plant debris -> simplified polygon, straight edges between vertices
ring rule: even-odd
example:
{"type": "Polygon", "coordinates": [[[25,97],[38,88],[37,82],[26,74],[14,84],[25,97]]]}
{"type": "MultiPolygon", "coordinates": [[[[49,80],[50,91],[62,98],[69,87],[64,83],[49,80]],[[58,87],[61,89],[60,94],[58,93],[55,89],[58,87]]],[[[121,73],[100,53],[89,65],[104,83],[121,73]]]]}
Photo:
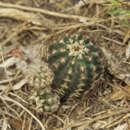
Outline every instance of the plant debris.
{"type": "Polygon", "coordinates": [[[20,1],[12,0],[2,0],[0,3],[0,130],[7,130],[53,130],[96,130],[100,129],[107,130],[130,130],[130,53],[130,4],[129,0],[99,0],[101,1],[93,0],[92,1],[86,0],[24,0],[20,1]],[[48,58],[48,47],[59,39],[63,35],[72,35],[76,33],[80,33],[84,36],[88,36],[101,48],[104,53],[105,60],[104,64],[106,69],[103,76],[97,81],[91,87],[83,96],[81,100],[73,98],[68,99],[65,103],[60,105],[58,112],[50,113],[39,112],[36,107],[37,103],[31,98],[38,88],[51,87],[51,83],[54,77],[54,73],[50,70],[47,62],[48,58]],[[41,66],[45,73],[40,73],[44,78],[42,85],[35,81],[39,81],[35,72],[40,72],[41,66]]]}

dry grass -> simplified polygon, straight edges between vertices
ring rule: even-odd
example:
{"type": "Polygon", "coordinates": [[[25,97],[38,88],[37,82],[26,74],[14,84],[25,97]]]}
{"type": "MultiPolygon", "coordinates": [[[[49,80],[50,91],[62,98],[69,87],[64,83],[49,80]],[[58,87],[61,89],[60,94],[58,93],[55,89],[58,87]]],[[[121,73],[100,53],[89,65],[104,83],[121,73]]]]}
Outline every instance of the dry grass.
{"type": "MultiPolygon", "coordinates": [[[[2,0],[0,3],[0,65],[5,63],[9,65],[5,62],[12,57],[12,51],[22,46],[26,48],[38,45],[43,49],[41,52],[45,59],[47,58],[47,53],[46,49],[51,43],[59,38],[63,34],[71,34],[78,32],[88,36],[96,42],[100,47],[104,46],[113,53],[111,54],[116,56],[118,61],[123,59],[126,52],[127,62],[130,65],[130,12],[119,14],[109,15],[108,12],[120,9],[130,11],[130,4],[129,0],[116,0],[122,5],[120,6],[103,5],[106,4],[111,3],[110,0],[103,0],[99,1],[95,0],[90,1],[88,0],[38,0],[16,0],[2,0]]],[[[9,71],[14,74],[10,76],[8,70],[8,66],[6,66],[4,71],[0,67],[0,129],[3,130],[100,130],[98,129],[107,130],[130,130],[130,84],[129,76],[130,73],[129,66],[126,73],[124,70],[127,66],[121,66],[127,79],[122,78],[119,73],[112,72],[115,77],[110,76],[106,78],[102,77],[98,83],[94,84],[91,90],[84,95],[82,101],[78,101],[78,99],[73,100],[69,100],[59,108],[59,110],[55,113],[50,113],[46,114],[37,112],[35,104],[30,98],[35,90],[35,86],[28,85],[26,79],[18,69],[15,69],[15,66],[9,68],[9,71]],[[123,81],[116,78],[118,78],[125,80],[123,81]]]]}

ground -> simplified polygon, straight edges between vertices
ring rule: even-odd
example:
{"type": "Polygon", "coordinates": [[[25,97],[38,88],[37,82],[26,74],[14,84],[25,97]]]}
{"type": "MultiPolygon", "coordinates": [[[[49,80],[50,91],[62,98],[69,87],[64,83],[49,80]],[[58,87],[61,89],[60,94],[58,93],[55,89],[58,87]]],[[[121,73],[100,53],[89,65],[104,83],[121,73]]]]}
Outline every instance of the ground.
{"type": "Polygon", "coordinates": [[[5,130],[80,130],[96,130],[100,129],[105,130],[130,130],[130,71],[129,65],[130,63],[130,4],[129,0],[99,0],[101,1],[94,0],[92,1],[86,0],[23,0],[1,0],[0,5],[0,129],[5,130]],[[62,105],[60,107],[55,113],[49,113],[39,112],[36,107],[36,103],[31,99],[36,88],[36,86],[31,84],[27,79],[34,74],[26,70],[31,66],[33,68],[40,68],[41,60],[46,63],[48,55],[47,52],[48,46],[58,40],[64,34],[71,35],[75,33],[79,33],[92,39],[104,52],[104,59],[105,71],[98,81],[95,82],[89,91],[84,94],[82,100],[76,99],[70,99],[62,105]],[[23,57],[29,57],[32,62],[26,61],[29,64],[25,65],[24,62],[21,62],[23,57]],[[19,58],[19,61],[16,61],[15,57],[19,58]]]}

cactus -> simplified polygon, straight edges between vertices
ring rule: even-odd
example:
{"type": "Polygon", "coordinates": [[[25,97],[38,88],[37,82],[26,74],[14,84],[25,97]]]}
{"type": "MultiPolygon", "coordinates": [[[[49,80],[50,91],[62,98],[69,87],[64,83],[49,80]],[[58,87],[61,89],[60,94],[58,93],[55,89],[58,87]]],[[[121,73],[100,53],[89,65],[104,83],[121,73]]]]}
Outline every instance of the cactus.
{"type": "Polygon", "coordinates": [[[102,58],[103,60],[101,50],[91,41],[87,38],[85,39],[81,36],[83,35],[77,35],[73,36],[64,36],[64,38],[49,46],[49,51],[48,64],[49,62],[51,68],[54,72],[55,75],[54,78],[52,85],[52,89],[61,97],[61,100],[65,100],[69,97],[74,97],[72,96],[81,97],[81,95],[84,91],[89,89],[94,81],[98,79],[100,75],[103,71],[102,58]]]}
{"type": "Polygon", "coordinates": [[[74,36],[66,36],[62,39],[51,45],[50,45],[49,49],[49,53],[48,62],[50,66],[54,73],[54,79],[53,79],[51,87],[42,88],[38,89],[35,95],[36,101],[37,99],[37,104],[38,110],[45,112],[55,112],[59,106],[60,102],[65,101],[69,98],[76,97],[82,97],[81,94],[82,94],[91,87],[92,83],[99,78],[102,73],[103,73],[102,56],[101,50],[91,41],[87,38],[85,39],[80,35],[76,35],[74,36]]]}
{"type": "Polygon", "coordinates": [[[55,112],[58,108],[60,103],[59,96],[57,94],[53,93],[54,92],[50,89],[52,88],[47,87],[49,88],[41,88],[36,91],[33,96],[33,99],[37,100],[36,101],[37,106],[37,110],[40,112],[44,112],[42,111],[47,112],[55,112]]]}
{"type": "MultiPolygon", "coordinates": [[[[51,85],[52,81],[54,77],[53,71],[49,68],[48,64],[44,62],[42,62],[41,66],[40,66],[38,71],[34,70],[33,71],[31,74],[33,75],[31,76],[29,76],[29,81],[27,82],[29,82],[31,86],[35,86],[35,88],[41,88],[42,87],[43,88],[51,85]]],[[[31,69],[30,70],[31,72],[31,69]]]]}

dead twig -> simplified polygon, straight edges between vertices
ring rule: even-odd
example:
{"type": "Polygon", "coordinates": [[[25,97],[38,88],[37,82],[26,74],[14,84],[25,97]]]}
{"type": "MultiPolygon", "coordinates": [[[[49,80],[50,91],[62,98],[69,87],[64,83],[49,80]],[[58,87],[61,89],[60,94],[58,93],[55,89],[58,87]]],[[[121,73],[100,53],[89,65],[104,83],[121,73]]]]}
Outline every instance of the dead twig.
{"type": "Polygon", "coordinates": [[[46,18],[42,16],[41,18],[39,15],[38,15],[34,13],[26,12],[25,12],[21,10],[9,8],[0,8],[0,17],[5,17],[17,20],[24,21],[26,23],[31,23],[38,26],[42,26],[51,27],[56,25],[53,23],[53,22],[46,18]]]}
{"type": "Polygon", "coordinates": [[[9,101],[17,105],[27,112],[29,114],[38,122],[42,129],[42,130],[46,130],[45,129],[41,121],[32,113],[26,108],[21,104],[18,102],[6,96],[0,96],[1,99],[5,101],[9,101]]]}
{"type": "MultiPolygon", "coordinates": [[[[60,13],[50,11],[42,9],[37,8],[27,7],[19,5],[9,4],[0,2],[0,7],[13,8],[19,9],[27,11],[36,12],[41,13],[47,15],[58,17],[70,19],[79,20],[80,21],[85,20],[86,21],[93,20],[95,19],[91,18],[75,15],[72,15],[60,13]]],[[[98,20],[96,17],[95,20],[98,20]]]]}

